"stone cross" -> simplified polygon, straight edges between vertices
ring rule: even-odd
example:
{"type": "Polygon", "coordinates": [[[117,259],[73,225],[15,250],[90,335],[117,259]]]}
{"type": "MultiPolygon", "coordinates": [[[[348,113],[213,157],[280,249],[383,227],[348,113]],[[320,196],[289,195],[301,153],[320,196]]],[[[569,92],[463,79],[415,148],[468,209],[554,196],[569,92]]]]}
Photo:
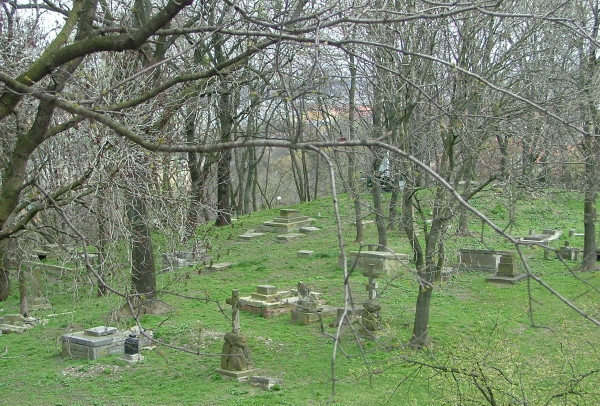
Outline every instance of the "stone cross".
{"type": "Polygon", "coordinates": [[[238,303],[239,297],[239,290],[232,290],[232,294],[231,298],[226,299],[226,303],[232,305],[232,332],[239,335],[240,329],[240,324],[239,307],[238,303]]]}
{"type": "Polygon", "coordinates": [[[366,291],[368,292],[369,296],[369,300],[373,300],[377,298],[377,293],[378,283],[374,281],[374,280],[373,276],[369,276],[369,281],[367,285],[366,286],[366,291]]]}

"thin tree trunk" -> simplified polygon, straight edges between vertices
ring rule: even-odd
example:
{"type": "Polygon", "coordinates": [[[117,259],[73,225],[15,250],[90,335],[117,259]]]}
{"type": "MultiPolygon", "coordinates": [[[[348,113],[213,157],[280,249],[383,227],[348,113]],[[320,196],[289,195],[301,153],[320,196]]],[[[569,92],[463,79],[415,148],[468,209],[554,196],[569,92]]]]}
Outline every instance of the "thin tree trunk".
{"type": "Polygon", "coordinates": [[[137,297],[140,301],[156,298],[156,278],[155,265],[152,247],[152,241],[150,231],[147,222],[147,208],[143,197],[136,194],[130,198],[127,209],[127,214],[131,227],[132,277],[133,291],[141,296],[137,297]]]}
{"type": "Polygon", "coordinates": [[[27,274],[23,268],[21,267],[18,272],[19,291],[20,297],[20,314],[26,317],[29,315],[28,302],[27,292],[28,282],[27,274]]]}

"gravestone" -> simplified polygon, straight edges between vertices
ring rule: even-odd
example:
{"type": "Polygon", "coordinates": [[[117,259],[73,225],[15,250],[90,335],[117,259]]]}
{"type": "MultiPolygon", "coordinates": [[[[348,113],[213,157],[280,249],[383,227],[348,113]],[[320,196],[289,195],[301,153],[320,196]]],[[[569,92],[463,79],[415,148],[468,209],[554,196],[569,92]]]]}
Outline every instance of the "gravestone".
{"type": "Polygon", "coordinates": [[[288,234],[284,234],[276,236],[276,241],[280,243],[286,243],[293,240],[300,238],[304,236],[304,234],[300,233],[286,233],[288,234]]]}
{"type": "Polygon", "coordinates": [[[458,261],[459,267],[477,271],[490,272],[496,273],[500,259],[500,255],[508,252],[489,250],[465,249],[459,249],[458,261]]]}
{"type": "Polygon", "coordinates": [[[565,241],[565,245],[559,248],[557,252],[557,257],[564,260],[577,261],[579,260],[580,253],[582,253],[582,250],[578,248],[569,246],[569,242],[565,241]]]}
{"type": "Polygon", "coordinates": [[[261,237],[265,235],[265,233],[256,232],[254,231],[256,230],[252,229],[251,230],[247,230],[244,234],[239,235],[238,238],[240,241],[244,241],[253,240],[261,237]]]}
{"type": "MultiPolygon", "coordinates": [[[[359,271],[368,271],[371,265],[375,265],[375,271],[379,274],[375,277],[387,276],[393,272],[398,271],[408,262],[408,257],[406,254],[402,254],[385,251],[362,250],[360,251],[351,251],[347,254],[348,264],[349,268],[359,271]]],[[[341,252],[338,257],[338,266],[343,269],[343,257],[341,252]]]]}
{"type": "Polygon", "coordinates": [[[221,367],[216,369],[216,372],[223,376],[233,378],[239,381],[245,380],[250,376],[256,373],[258,369],[254,368],[252,363],[250,349],[247,344],[247,338],[240,333],[241,324],[240,326],[239,290],[232,290],[232,296],[225,301],[232,306],[232,310],[231,323],[232,331],[225,334],[221,358],[221,367]]]}
{"type": "Polygon", "coordinates": [[[291,290],[287,291],[277,291],[277,287],[270,285],[260,285],[256,287],[256,292],[251,294],[251,296],[243,297],[239,298],[239,305],[241,310],[259,314],[266,318],[270,318],[277,315],[288,313],[295,308],[298,298],[295,291],[291,290]]]}
{"type": "Polygon", "coordinates": [[[43,279],[43,272],[40,266],[33,266],[31,270],[32,277],[30,281],[31,293],[32,301],[28,304],[28,308],[30,311],[39,310],[44,310],[51,309],[52,307],[49,301],[42,292],[42,287],[45,286],[43,279]]]}
{"type": "Polygon", "coordinates": [[[368,282],[366,286],[366,289],[368,293],[368,300],[363,303],[362,322],[362,326],[367,330],[371,332],[377,331],[382,329],[381,314],[380,315],[381,306],[377,297],[377,291],[378,285],[375,279],[379,274],[375,269],[375,265],[371,264],[368,271],[367,271],[362,274],[368,277],[368,282]]]}
{"type": "Polygon", "coordinates": [[[533,230],[530,230],[529,235],[521,238],[519,241],[525,244],[539,244],[548,245],[549,242],[557,239],[561,236],[562,232],[557,230],[545,229],[541,233],[537,233],[533,230]]]}
{"type": "Polygon", "coordinates": [[[298,251],[297,252],[297,256],[300,258],[307,258],[312,256],[314,252],[315,251],[309,250],[300,250],[298,251]]]}
{"type": "Polygon", "coordinates": [[[206,250],[202,249],[199,249],[194,251],[176,251],[168,253],[162,253],[161,257],[163,266],[163,271],[167,271],[188,266],[192,266],[200,264],[204,264],[211,261],[211,257],[206,255],[206,250]]]}
{"type": "Polygon", "coordinates": [[[200,274],[212,273],[225,270],[229,268],[233,265],[233,263],[229,263],[225,262],[227,263],[218,263],[212,264],[208,266],[204,269],[199,271],[200,274]]]}
{"type": "Polygon", "coordinates": [[[314,292],[311,292],[310,288],[304,282],[299,282],[297,288],[298,300],[297,298],[296,306],[291,312],[291,318],[292,322],[299,323],[305,325],[316,323],[325,318],[335,317],[337,314],[337,308],[324,304],[314,292]]]}
{"type": "Polygon", "coordinates": [[[503,283],[508,284],[514,284],[518,282],[527,278],[527,275],[523,273],[519,274],[515,257],[513,253],[503,253],[499,255],[499,260],[497,270],[493,276],[486,278],[486,281],[491,282],[503,283]]]}
{"type": "Polygon", "coordinates": [[[152,337],[152,332],[148,330],[141,333],[137,326],[129,330],[121,331],[114,327],[99,326],[92,328],[86,329],[82,331],[66,334],[61,337],[62,345],[62,357],[79,358],[90,360],[94,360],[101,357],[116,354],[124,354],[124,345],[125,341],[130,334],[137,334],[140,347],[148,344],[152,341],[147,337],[152,337]]]}
{"type": "Polygon", "coordinates": [[[277,217],[270,221],[265,222],[261,228],[261,231],[266,231],[288,233],[298,230],[301,227],[306,227],[311,225],[313,219],[303,215],[298,210],[292,209],[281,209],[279,217],[277,217]]]}
{"type": "Polygon", "coordinates": [[[127,337],[126,333],[120,332],[114,327],[99,326],[82,331],[68,334],[62,336],[62,357],[80,358],[94,360],[100,357],[115,354],[124,354],[124,342],[127,337]]]}

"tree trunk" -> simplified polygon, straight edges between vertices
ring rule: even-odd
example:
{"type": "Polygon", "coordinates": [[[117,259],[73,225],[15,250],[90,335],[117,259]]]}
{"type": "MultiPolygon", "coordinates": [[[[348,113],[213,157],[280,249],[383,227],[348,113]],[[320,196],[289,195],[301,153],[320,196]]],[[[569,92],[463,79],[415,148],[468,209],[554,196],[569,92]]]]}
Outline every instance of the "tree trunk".
{"type": "Polygon", "coordinates": [[[5,301],[8,297],[10,293],[10,270],[13,265],[11,259],[10,246],[10,239],[6,239],[0,242],[0,301],[5,301]]]}
{"type": "Polygon", "coordinates": [[[27,274],[22,266],[18,272],[19,291],[20,297],[20,309],[19,313],[25,317],[29,317],[28,300],[27,293],[28,281],[27,274]]]}
{"type": "Polygon", "coordinates": [[[388,243],[387,234],[387,230],[385,218],[383,211],[382,196],[382,192],[378,177],[375,177],[372,183],[372,187],[371,189],[373,198],[373,202],[375,214],[375,219],[377,228],[378,236],[378,245],[379,243],[378,251],[385,251],[387,247],[388,243]]]}
{"type": "Polygon", "coordinates": [[[434,286],[420,283],[418,296],[416,304],[415,317],[412,336],[410,342],[411,346],[418,349],[426,347],[430,344],[430,341],[428,333],[428,328],[430,312],[430,305],[433,288],[434,286]]]}
{"type": "Polygon", "coordinates": [[[147,222],[147,209],[146,204],[143,198],[137,194],[131,197],[127,210],[127,214],[131,229],[132,273],[132,282],[134,292],[140,295],[140,301],[156,298],[156,277],[151,235],[147,222]]]}

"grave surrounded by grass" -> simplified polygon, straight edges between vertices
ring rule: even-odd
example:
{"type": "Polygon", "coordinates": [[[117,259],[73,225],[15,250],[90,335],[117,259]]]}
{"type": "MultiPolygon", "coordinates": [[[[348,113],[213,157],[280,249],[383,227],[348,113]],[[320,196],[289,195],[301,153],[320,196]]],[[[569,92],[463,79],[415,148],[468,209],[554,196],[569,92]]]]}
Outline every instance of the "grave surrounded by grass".
{"type": "MultiPolygon", "coordinates": [[[[339,405],[389,404],[408,405],[488,404],[483,393],[493,393],[498,404],[563,404],[564,399],[573,399],[571,404],[593,404],[600,396],[600,376],[597,372],[600,331],[534,280],[512,285],[486,283],[487,274],[460,267],[451,278],[434,286],[430,322],[431,348],[419,351],[409,348],[418,285],[410,261],[377,280],[381,327],[375,341],[356,333],[357,325],[342,326],[335,359],[332,363],[337,327],[322,323],[307,325],[292,323],[287,313],[270,317],[244,312],[240,326],[252,351],[252,360],[264,378],[278,380],[268,390],[242,382],[227,380],[214,371],[219,367],[224,334],[231,330],[231,312],[226,300],[234,289],[242,296],[251,296],[257,285],[296,286],[301,280],[328,300],[330,306],[344,307],[344,275],[339,266],[335,219],[330,197],[292,207],[312,219],[319,231],[281,245],[273,237],[241,242],[237,237],[249,229],[256,229],[279,214],[279,210],[265,211],[242,217],[231,227],[216,228],[208,225],[198,232],[209,237],[214,262],[236,264],[218,272],[206,273],[194,266],[183,266],[158,275],[159,288],[176,294],[162,293],[159,297],[170,306],[164,315],[144,315],[139,322],[154,333],[155,342],[143,349],[144,362],[128,365],[117,354],[91,360],[61,358],[61,336],[101,324],[125,329],[135,325],[133,319],[113,319],[114,311],[124,306],[123,300],[113,294],[99,299],[83,268],[60,274],[46,271],[43,291],[53,308],[36,310],[35,316],[49,321],[19,334],[0,335],[0,404],[31,405],[320,405],[334,400],[339,405]],[[312,251],[310,257],[298,257],[299,250],[312,251]]],[[[521,248],[532,272],[564,297],[594,317],[600,310],[600,279],[595,272],[577,273],[575,262],[544,255],[544,248],[528,245],[521,248]]],[[[511,235],[526,235],[530,229],[557,229],[566,237],[571,229],[581,229],[582,204],[578,195],[559,192],[550,192],[518,202],[511,235]]],[[[452,227],[446,240],[447,266],[456,265],[459,249],[514,251],[514,247],[472,216],[470,224],[471,235],[457,235],[452,227]]],[[[487,190],[471,202],[504,228],[508,223],[508,210],[498,210],[501,197],[487,190]]],[[[340,202],[345,248],[349,252],[361,249],[354,241],[352,202],[342,195],[340,202]]],[[[349,275],[349,284],[357,309],[370,298],[362,270],[349,275]]],[[[411,253],[404,233],[391,228],[388,239],[396,252],[411,253]]],[[[18,288],[6,302],[0,303],[0,315],[19,312],[18,288]]],[[[124,247],[122,273],[114,276],[110,283],[124,291],[129,283],[124,247]]],[[[365,243],[377,243],[376,228],[366,227],[365,243]]],[[[162,236],[155,234],[155,252],[165,252],[162,236]]],[[[565,243],[561,236],[554,249],[565,243]]],[[[516,263],[521,273],[524,264],[516,263]]]]}

